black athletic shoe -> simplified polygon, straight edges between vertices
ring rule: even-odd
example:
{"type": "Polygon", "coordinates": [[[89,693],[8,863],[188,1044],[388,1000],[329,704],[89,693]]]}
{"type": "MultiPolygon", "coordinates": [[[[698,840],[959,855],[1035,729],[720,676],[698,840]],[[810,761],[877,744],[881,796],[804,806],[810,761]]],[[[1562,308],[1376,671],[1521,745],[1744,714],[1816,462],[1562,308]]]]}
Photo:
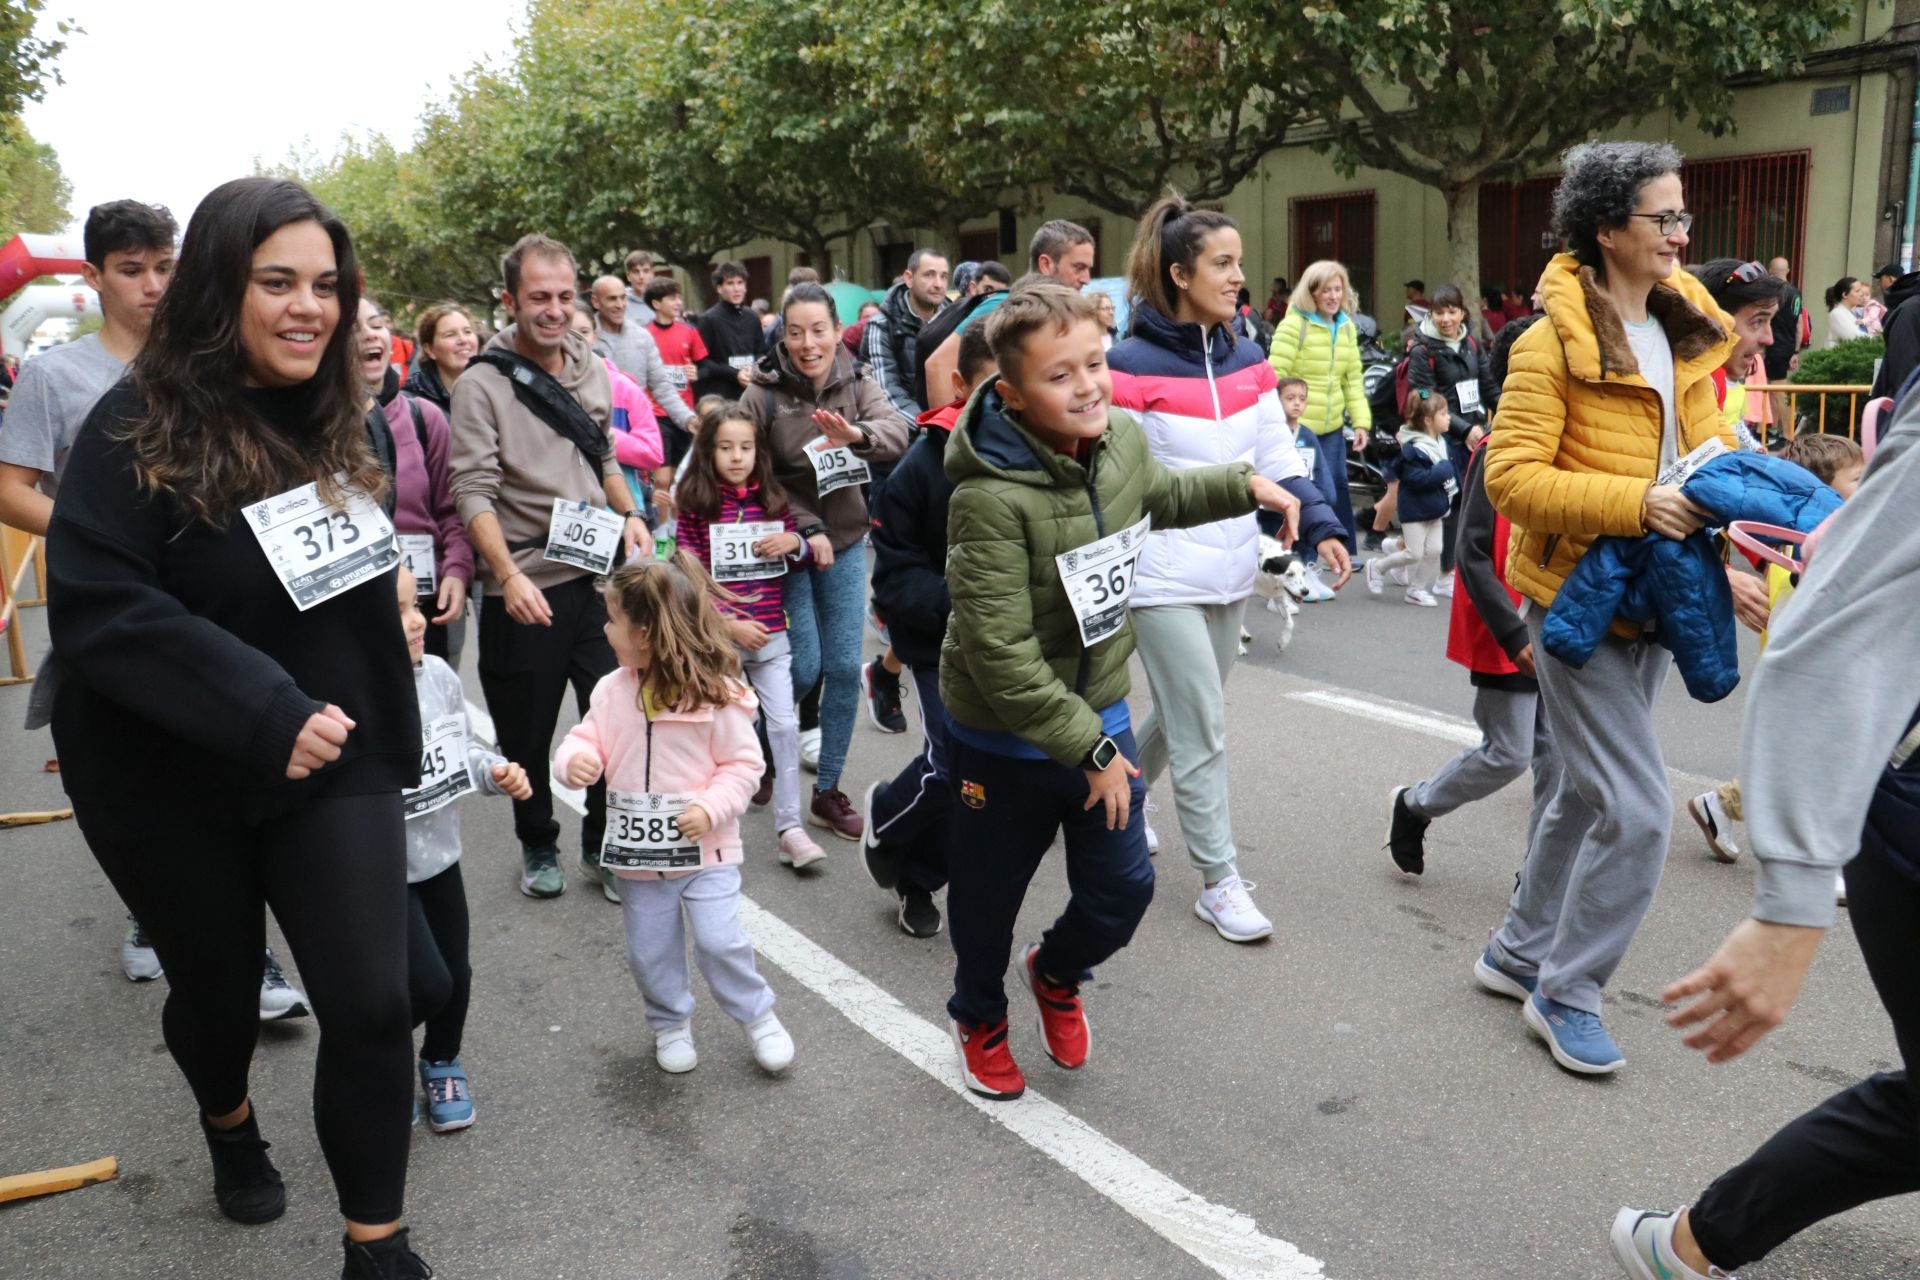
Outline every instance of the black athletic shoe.
{"type": "Polygon", "coordinates": [[[863,668],[866,702],[870,718],[876,727],[887,733],[898,734],[906,732],[908,725],[901,708],[901,688],[899,676],[887,671],[881,659],[877,658],[863,668]]]}
{"type": "Polygon", "coordinates": [[[201,1122],[214,1167],[214,1192],[219,1209],[232,1221],[257,1225],[277,1219],[285,1212],[285,1191],[281,1176],[266,1154],[270,1144],[260,1138],[256,1115],[250,1110],[247,1120],[225,1131],[211,1127],[202,1116],[201,1122]]]}
{"type": "Polygon", "coordinates": [[[435,1274],[434,1269],[410,1249],[408,1242],[409,1228],[401,1227],[391,1236],[379,1241],[359,1243],[343,1235],[345,1258],[341,1280],[430,1280],[435,1274]]]}
{"type": "Polygon", "coordinates": [[[901,929],[910,936],[918,938],[930,938],[936,936],[942,929],[942,917],[929,892],[915,888],[908,887],[901,890],[901,902],[898,919],[901,929]]]}
{"type": "Polygon", "coordinates": [[[1407,787],[1398,787],[1392,794],[1392,810],[1389,830],[1384,847],[1389,851],[1394,862],[1401,871],[1413,875],[1424,874],[1424,834],[1431,821],[1414,813],[1406,803],[1407,787]]]}

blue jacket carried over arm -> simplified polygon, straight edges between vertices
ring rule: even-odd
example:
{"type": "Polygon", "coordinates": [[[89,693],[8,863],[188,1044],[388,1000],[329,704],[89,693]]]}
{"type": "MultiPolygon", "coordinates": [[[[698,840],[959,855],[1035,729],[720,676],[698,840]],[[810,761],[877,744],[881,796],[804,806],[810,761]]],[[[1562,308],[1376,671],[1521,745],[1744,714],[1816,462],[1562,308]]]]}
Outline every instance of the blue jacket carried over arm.
{"type": "MultiPolygon", "coordinates": [[[[1578,668],[1590,658],[1616,616],[1638,624],[1658,623],[1655,639],[1671,651],[1691,697],[1704,702],[1720,701],[1739,683],[1738,654],[1730,588],[1711,536],[1704,530],[1678,541],[1654,533],[1637,538],[1601,537],[1575,567],[1551,608],[1541,634],[1549,654],[1578,668]]],[[[1810,532],[1842,504],[1839,494],[1796,463],[1762,454],[1743,452],[1720,455],[1706,463],[1681,486],[1686,497],[1707,512],[1712,526],[1751,520],[1810,532]]]]}

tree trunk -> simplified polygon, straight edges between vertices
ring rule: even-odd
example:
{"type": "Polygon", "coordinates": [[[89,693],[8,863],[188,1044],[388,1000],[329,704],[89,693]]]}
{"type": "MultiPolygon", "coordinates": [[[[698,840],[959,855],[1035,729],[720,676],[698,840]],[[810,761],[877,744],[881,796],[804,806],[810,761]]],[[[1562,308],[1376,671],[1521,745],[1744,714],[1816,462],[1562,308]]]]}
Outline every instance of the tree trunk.
{"type": "MultiPolygon", "coordinates": [[[[817,233],[805,235],[793,242],[809,257],[809,264],[819,275],[820,280],[824,283],[832,282],[833,255],[829,240],[817,233]]],[[[777,288],[784,289],[785,281],[776,281],[777,288]]]]}
{"type": "Polygon", "coordinates": [[[669,264],[681,270],[691,283],[699,300],[697,309],[690,300],[688,307],[689,311],[704,309],[714,304],[718,296],[711,278],[712,263],[711,255],[703,256],[661,253],[669,264]]]}
{"type": "Polygon", "coordinates": [[[1447,199],[1451,281],[1460,289],[1466,304],[1469,330],[1477,333],[1480,327],[1480,316],[1479,209],[1480,185],[1478,181],[1443,189],[1447,199]]]}

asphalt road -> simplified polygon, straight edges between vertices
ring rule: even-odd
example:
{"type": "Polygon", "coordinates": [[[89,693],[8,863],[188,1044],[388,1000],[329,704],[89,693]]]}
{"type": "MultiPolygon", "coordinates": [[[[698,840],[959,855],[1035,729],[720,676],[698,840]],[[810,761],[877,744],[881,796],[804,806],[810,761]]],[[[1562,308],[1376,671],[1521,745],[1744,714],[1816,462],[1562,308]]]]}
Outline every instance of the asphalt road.
{"type": "MultiPolygon", "coordinates": [[[[1527,812],[1522,787],[1434,824],[1424,878],[1399,877],[1380,849],[1388,787],[1431,771],[1456,748],[1417,720],[1382,721],[1298,694],[1384,699],[1463,717],[1471,697],[1464,675],[1441,658],[1446,615],[1356,593],[1336,603],[1308,608],[1284,657],[1270,643],[1278,619],[1254,610],[1255,649],[1230,682],[1233,796],[1244,869],[1279,928],[1268,943],[1234,948],[1199,922],[1166,787],[1160,787],[1161,889],[1137,937],[1088,990],[1095,1058],[1074,1075],[1047,1063],[1017,999],[1013,1043],[1033,1087],[1077,1122],[1057,1126],[1071,1151],[1087,1126],[1163,1177],[1138,1194],[1203,1197],[1320,1262],[1320,1269],[1215,1271],[1167,1237],[1180,1230],[1134,1214],[863,1027],[942,1022],[952,958],[946,941],[905,938],[848,843],[804,880],[774,863],[769,815],[750,816],[747,894],[763,909],[900,1003],[882,1008],[854,978],[813,979],[838,1005],[763,957],[800,1056],[784,1079],[767,1079],[698,984],[700,1068],[681,1078],[659,1073],[624,959],[618,909],[577,886],[553,903],[521,897],[505,802],[464,802],[476,980],[466,1050],[479,1122],[464,1134],[414,1137],[408,1215],[421,1250],[445,1277],[1085,1278],[1322,1275],[1334,1280],[1615,1277],[1604,1233],[1617,1206],[1680,1204],[1791,1116],[1897,1056],[1842,912],[1792,1020],[1736,1065],[1707,1067],[1659,1021],[1657,992],[1708,954],[1749,904],[1751,867],[1713,864],[1682,814],[1663,889],[1610,992],[1609,1020],[1629,1059],[1619,1076],[1595,1082],[1556,1069],[1509,1002],[1479,991],[1468,970],[1509,893],[1527,812]]],[[[129,985],[116,967],[123,912],[69,823],[0,832],[0,1175],[117,1155],[118,1182],[0,1208],[0,1275],[11,1277],[319,1277],[338,1274],[337,1219],[306,1111],[317,1030],[310,1021],[266,1029],[252,1093],[289,1186],[290,1212],[267,1227],[239,1228],[217,1216],[190,1098],[159,1041],[162,984],[129,985]]],[[[1892,1200],[1817,1227],[1743,1274],[1761,1280],[1854,1280],[1920,1273],[1920,1203],[1892,1200]]],[[[1714,708],[1689,704],[1676,676],[1660,712],[1670,767],[1713,778],[1733,770],[1741,694],[1714,708]]],[[[47,737],[18,731],[27,691],[0,688],[0,808],[60,804],[47,737]]],[[[912,745],[861,722],[847,774],[849,793],[902,762],[912,745]]],[[[1020,937],[1035,937],[1066,897],[1052,859],[1031,892],[1020,937]]]]}

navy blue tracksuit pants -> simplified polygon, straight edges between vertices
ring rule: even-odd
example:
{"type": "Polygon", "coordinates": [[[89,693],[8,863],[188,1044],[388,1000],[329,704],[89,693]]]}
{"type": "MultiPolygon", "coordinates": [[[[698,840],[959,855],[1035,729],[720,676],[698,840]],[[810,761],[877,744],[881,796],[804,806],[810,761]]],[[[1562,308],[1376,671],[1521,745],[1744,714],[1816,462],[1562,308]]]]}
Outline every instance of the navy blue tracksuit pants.
{"type": "Polygon", "coordinates": [[[954,795],[948,779],[950,750],[946,711],[940,697],[938,662],[909,667],[919,702],[925,744],[922,752],[875,792],[872,810],[867,816],[874,838],[880,846],[899,859],[899,885],[931,893],[947,884],[954,795]]]}
{"type": "MultiPolygon", "coordinates": [[[[1082,770],[1045,760],[1020,759],[982,750],[950,734],[950,780],[955,801],[948,892],[949,931],[956,954],[955,990],[948,1007],[952,1018],[966,1025],[991,1025],[1007,1018],[1005,978],[1012,957],[1013,933],[1027,887],[1056,834],[1063,832],[1070,903],[1043,936],[1035,968],[1055,981],[1076,982],[1127,944],[1151,901],[1155,875],[1145,842],[1145,789],[1140,779],[1132,780],[1129,822],[1123,829],[1108,831],[1103,807],[1084,809],[1090,788],[1082,770]]],[[[1115,736],[1125,758],[1138,761],[1131,730],[1115,736]]]]}

